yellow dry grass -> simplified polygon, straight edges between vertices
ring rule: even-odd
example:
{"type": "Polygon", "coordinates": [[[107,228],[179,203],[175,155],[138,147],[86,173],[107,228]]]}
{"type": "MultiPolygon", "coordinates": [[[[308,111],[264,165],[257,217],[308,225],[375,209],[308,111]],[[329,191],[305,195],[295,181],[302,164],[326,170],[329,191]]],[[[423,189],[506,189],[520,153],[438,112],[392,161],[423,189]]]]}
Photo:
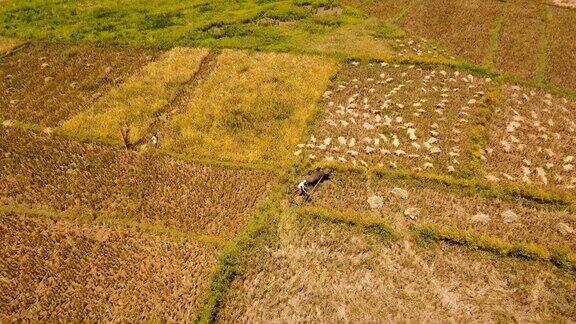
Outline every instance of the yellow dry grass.
{"type": "Polygon", "coordinates": [[[99,101],[91,111],[77,115],[64,123],[62,127],[64,131],[78,137],[87,138],[92,138],[121,141],[121,128],[126,127],[130,128],[130,137],[133,142],[147,135],[146,132],[153,120],[155,114],[168,105],[176,96],[182,85],[191,79],[197,71],[203,58],[208,54],[208,49],[174,48],[162,56],[159,60],[149,64],[119,87],[112,90],[99,101]]]}
{"type": "Polygon", "coordinates": [[[330,78],[335,73],[336,65],[334,61],[311,56],[284,54],[254,53],[226,50],[218,58],[215,70],[196,90],[194,96],[183,114],[176,116],[168,125],[169,129],[163,144],[171,150],[195,157],[212,157],[221,159],[248,162],[262,161],[275,163],[292,158],[290,151],[301,137],[306,123],[316,112],[317,100],[327,86],[330,78]]]}
{"type": "Polygon", "coordinates": [[[0,55],[8,52],[23,43],[22,41],[17,39],[5,37],[0,36],[0,55]]]}

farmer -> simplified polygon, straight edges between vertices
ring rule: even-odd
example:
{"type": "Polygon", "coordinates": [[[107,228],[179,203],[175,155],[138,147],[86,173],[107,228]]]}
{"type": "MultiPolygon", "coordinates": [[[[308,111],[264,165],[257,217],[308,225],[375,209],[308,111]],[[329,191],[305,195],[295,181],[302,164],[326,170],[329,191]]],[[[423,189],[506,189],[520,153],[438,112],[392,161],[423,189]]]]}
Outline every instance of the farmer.
{"type": "Polygon", "coordinates": [[[298,195],[308,197],[308,192],[306,188],[307,181],[306,180],[302,180],[297,186],[298,195]]]}
{"type": "Polygon", "coordinates": [[[159,145],[158,144],[159,139],[156,133],[153,133],[151,140],[152,140],[152,144],[155,146],[159,145]]]}

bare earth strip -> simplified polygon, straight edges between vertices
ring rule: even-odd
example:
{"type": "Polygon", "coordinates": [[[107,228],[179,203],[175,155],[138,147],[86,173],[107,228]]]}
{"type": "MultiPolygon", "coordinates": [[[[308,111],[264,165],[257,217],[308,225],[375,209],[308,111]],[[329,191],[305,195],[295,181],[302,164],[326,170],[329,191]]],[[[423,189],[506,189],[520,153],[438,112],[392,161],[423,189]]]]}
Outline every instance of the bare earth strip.
{"type": "Polygon", "coordinates": [[[272,185],[274,175],[261,171],[228,169],[198,165],[155,154],[143,155],[98,145],[81,143],[58,136],[2,127],[0,131],[0,204],[29,206],[34,208],[102,215],[179,228],[199,234],[227,237],[234,235],[245,223],[256,206],[267,193],[272,185]]]}
{"type": "Polygon", "coordinates": [[[80,225],[72,222],[30,217],[20,214],[0,214],[0,316],[1,321],[63,322],[98,321],[133,322],[164,321],[188,322],[192,320],[199,305],[201,295],[209,282],[209,277],[216,264],[218,250],[189,241],[172,241],[167,238],[105,227],[80,225]]]}
{"type": "Polygon", "coordinates": [[[156,57],[157,52],[152,50],[144,50],[125,47],[69,45],[37,43],[31,44],[11,55],[0,60],[0,115],[5,119],[12,119],[49,126],[57,126],[63,121],[74,115],[92,107],[95,101],[113,87],[120,84],[133,73],[156,57]]]}
{"type": "Polygon", "coordinates": [[[407,241],[384,241],[376,235],[366,233],[361,229],[340,225],[291,218],[289,214],[284,214],[280,223],[277,236],[250,263],[251,267],[246,276],[236,281],[220,315],[220,322],[249,322],[254,323],[279,322],[443,322],[447,320],[459,322],[486,322],[573,321],[576,317],[575,303],[576,275],[556,269],[551,266],[519,260],[499,258],[485,253],[462,250],[450,246],[438,245],[421,246],[407,241]]]}
{"type": "Polygon", "coordinates": [[[396,227],[421,226],[432,225],[445,229],[455,229],[498,238],[510,242],[536,243],[557,248],[576,250],[576,215],[566,210],[552,210],[524,204],[520,201],[516,202],[470,195],[453,190],[428,187],[402,180],[370,179],[360,175],[348,175],[337,173],[332,180],[316,189],[311,205],[338,211],[380,217],[396,227]]]}
{"type": "Polygon", "coordinates": [[[121,131],[126,126],[130,131],[129,135],[133,143],[145,136],[152,136],[147,131],[154,120],[154,115],[169,105],[179,92],[183,84],[187,82],[193,77],[200,66],[202,60],[208,53],[207,49],[174,48],[160,57],[158,61],[150,63],[120,86],[112,90],[97,102],[92,110],[76,116],[64,123],[63,129],[76,136],[87,138],[101,138],[122,141],[121,131]]]}

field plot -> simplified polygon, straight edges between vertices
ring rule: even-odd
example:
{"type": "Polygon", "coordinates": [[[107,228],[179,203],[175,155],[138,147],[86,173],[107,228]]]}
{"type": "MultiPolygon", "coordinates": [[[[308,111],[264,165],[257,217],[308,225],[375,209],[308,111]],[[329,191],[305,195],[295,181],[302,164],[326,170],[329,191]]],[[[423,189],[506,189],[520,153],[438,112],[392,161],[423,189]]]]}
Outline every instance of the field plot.
{"type": "Polygon", "coordinates": [[[242,279],[237,280],[220,313],[220,321],[225,322],[409,322],[481,322],[516,321],[520,322],[573,321],[576,317],[575,302],[576,276],[571,272],[565,272],[550,266],[521,260],[500,258],[490,255],[442,245],[430,245],[420,246],[407,241],[383,241],[378,235],[368,234],[361,229],[316,221],[296,220],[284,215],[279,226],[277,236],[270,240],[269,246],[251,260],[252,267],[242,279]]]}
{"type": "Polygon", "coordinates": [[[365,9],[369,14],[386,20],[392,19],[400,14],[411,5],[415,1],[411,0],[343,0],[342,2],[348,5],[365,9]]]}
{"type": "Polygon", "coordinates": [[[0,36],[0,56],[1,56],[22,44],[23,42],[17,39],[5,37],[0,36]]]}
{"type": "Polygon", "coordinates": [[[81,225],[71,222],[31,217],[20,214],[5,213],[0,216],[0,320],[7,321],[57,322],[106,321],[144,322],[160,320],[182,322],[193,320],[203,292],[209,284],[209,278],[216,264],[218,251],[214,247],[204,246],[192,241],[173,241],[168,238],[106,227],[81,225]]]}
{"type": "Polygon", "coordinates": [[[64,123],[63,129],[76,136],[87,138],[111,139],[122,142],[122,129],[127,126],[132,143],[136,142],[143,137],[152,135],[149,129],[155,117],[172,102],[180,90],[183,84],[190,80],[198,70],[202,60],[207,54],[209,50],[203,49],[175,48],[162,55],[156,62],[150,63],[120,86],[112,90],[98,101],[92,109],[76,116],[64,123]]]}
{"type": "Polygon", "coordinates": [[[549,53],[548,72],[549,81],[572,89],[576,89],[576,12],[571,9],[550,7],[552,15],[548,30],[549,53]]]}
{"type": "Polygon", "coordinates": [[[459,56],[477,63],[482,63],[491,50],[491,31],[502,12],[505,3],[493,0],[482,1],[472,0],[430,0],[417,2],[404,17],[399,21],[400,25],[421,36],[437,41],[446,46],[459,56]]]}
{"type": "Polygon", "coordinates": [[[573,190],[576,186],[576,148],[573,143],[576,133],[576,102],[538,90],[516,86],[505,86],[503,93],[503,103],[496,111],[494,121],[491,126],[489,144],[484,153],[486,161],[484,167],[485,178],[492,181],[515,181],[530,184],[561,187],[573,190]]]}
{"type": "Polygon", "coordinates": [[[191,164],[156,155],[145,156],[108,147],[81,143],[54,136],[24,131],[13,128],[0,128],[0,153],[3,161],[0,165],[0,205],[23,205],[35,208],[137,221],[179,228],[194,233],[227,237],[236,233],[249,217],[254,208],[268,192],[273,183],[273,175],[262,171],[228,169],[191,164]]]}
{"type": "Polygon", "coordinates": [[[299,141],[306,123],[316,112],[317,101],[321,96],[336,68],[335,62],[316,57],[286,54],[251,53],[226,50],[218,58],[214,71],[197,89],[185,112],[174,117],[167,126],[169,130],[163,145],[172,151],[181,152],[187,155],[248,162],[263,162],[282,163],[292,157],[290,151],[299,141]]]}
{"type": "Polygon", "coordinates": [[[536,243],[556,248],[568,248],[576,252],[576,214],[566,210],[554,210],[549,208],[496,198],[488,198],[444,188],[424,185],[415,182],[375,178],[371,179],[361,175],[349,175],[337,173],[332,180],[317,189],[311,205],[332,210],[381,217],[394,226],[400,228],[412,225],[422,226],[431,225],[445,230],[454,229],[495,237],[510,242],[536,243]]]}
{"type": "Polygon", "coordinates": [[[294,154],[308,160],[333,161],[357,165],[371,166],[376,165],[418,171],[426,170],[443,173],[456,171],[465,158],[468,127],[472,122],[491,81],[449,69],[431,69],[412,66],[372,63],[365,65],[353,63],[341,71],[334,83],[334,89],[325,93],[326,105],[323,120],[319,121],[316,128],[307,143],[301,143],[294,154]]]}
{"type": "Polygon", "coordinates": [[[515,0],[505,7],[498,44],[494,58],[496,68],[530,79],[535,79],[539,56],[538,58],[541,35],[546,32],[545,29],[544,14],[545,6],[539,2],[520,0],[515,0]]]}
{"type": "Polygon", "coordinates": [[[156,52],[152,50],[143,50],[124,47],[64,45],[36,43],[31,44],[11,55],[0,60],[0,115],[5,119],[11,119],[48,126],[55,126],[74,115],[91,107],[96,99],[100,97],[113,87],[120,84],[141,67],[155,58],[156,52]]]}

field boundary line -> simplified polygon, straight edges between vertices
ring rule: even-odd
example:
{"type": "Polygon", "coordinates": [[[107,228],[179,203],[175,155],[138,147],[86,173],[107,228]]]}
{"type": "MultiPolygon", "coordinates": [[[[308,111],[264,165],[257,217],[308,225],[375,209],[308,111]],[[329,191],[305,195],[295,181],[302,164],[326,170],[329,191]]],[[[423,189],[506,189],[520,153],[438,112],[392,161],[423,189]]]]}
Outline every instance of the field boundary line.
{"type": "Polygon", "coordinates": [[[479,250],[505,257],[511,257],[528,260],[534,260],[544,262],[548,262],[560,268],[576,271],[576,252],[563,248],[558,248],[548,247],[541,244],[521,242],[509,242],[492,236],[482,235],[469,231],[453,229],[441,229],[437,226],[425,225],[413,228],[413,231],[417,237],[425,242],[442,242],[454,245],[463,246],[470,248],[474,250],[479,250]]]}
{"type": "Polygon", "coordinates": [[[34,217],[38,217],[76,222],[86,225],[97,225],[111,228],[118,227],[132,231],[141,231],[150,235],[166,236],[172,239],[177,239],[190,240],[220,248],[226,244],[227,240],[226,238],[195,233],[173,227],[166,227],[166,226],[132,220],[120,219],[104,214],[93,216],[78,212],[64,212],[46,209],[33,208],[23,205],[4,205],[0,207],[0,213],[10,213],[21,214],[34,217]]]}
{"type": "Polygon", "coordinates": [[[563,191],[547,190],[543,190],[538,187],[530,187],[514,183],[497,185],[475,178],[462,178],[432,173],[415,173],[404,170],[391,170],[380,167],[374,167],[368,168],[356,166],[343,165],[336,163],[317,163],[308,168],[313,171],[318,168],[322,168],[332,170],[338,172],[359,174],[367,171],[372,174],[382,178],[391,179],[397,179],[418,182],[427,186],[433,185],[458,188],[467,190],[467,194],[477,194],[481,196],[494,198],[523,199],[530,202],[542,205],[549,205],[563,207],[572,210],[576,210],[576,197],[569,193],[563,191]]]}
{"type": "Polygon", "coordinates": [[[482,163],[483,152],[488,144],[489,138],[489,127],[496,111],[496,107],[500,105],[502,94],[502,83],[493,81],[488,90],[481,100],[479,109],[473,116],[473,121],[467,133],[467,145],[465,155],[466,161],[458,168],[463,177],[468,178],[477,176],[478,171],[482,163]]]}
{"type": "Polygon", "coordinates": [[[305,217],[339,224],[343,224],[362,227],[366,229],[369,232],[377,234],[385,238],[397,238],[401,235],[394,229],[383,219],[376,217],[363,215],[354,213],[340,212],[332,211],[328,209],[315,207],[303,207],[301,208],[295,207],[295,213],[300,217],[305,217]]]}
{"type": "Polygon", "coordinates": [[[549,36],[548,31],[552,17],[552,13],[547,5],[542,5],[542,12],[543,24],[542,28],[539,41],[538,54],[538,58],[536,70],[535,81],[539,84],[545,84],[548,72],[549,54],[549,36]]]}

